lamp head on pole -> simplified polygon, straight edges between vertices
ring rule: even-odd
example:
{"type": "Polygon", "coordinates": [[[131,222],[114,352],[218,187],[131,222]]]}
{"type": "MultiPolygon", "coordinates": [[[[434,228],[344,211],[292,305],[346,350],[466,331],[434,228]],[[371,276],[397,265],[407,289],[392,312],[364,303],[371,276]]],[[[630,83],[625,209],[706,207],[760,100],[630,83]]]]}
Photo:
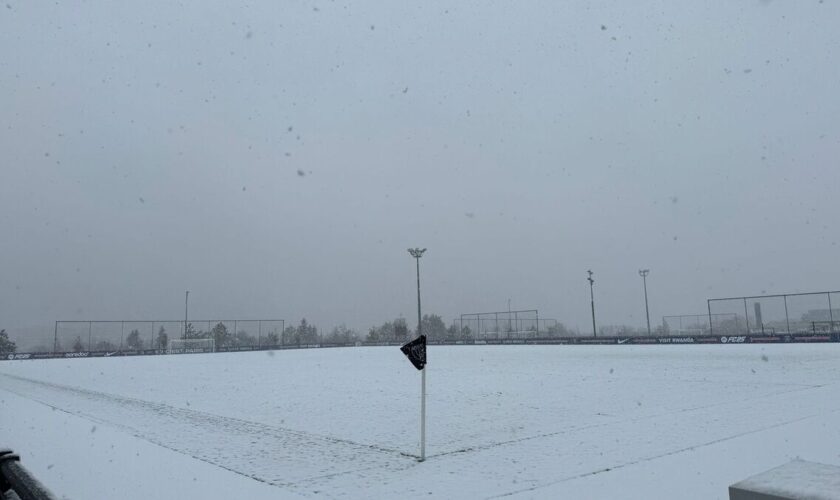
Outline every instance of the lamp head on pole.
{"type": "Polygon", "coordinates": [[[650,273],[649,269],[643,269],[638,271],[640,276],[645,277],[650,273]]]}
{"type": "Polygon", "coordinates": [[[418,248],[409,248],[408,251],[412,257],[416,258],[417,259],[421,258],[423,254],[427,249],[425,248],[422,249],[418,248]]]}
{"type": "Polygon", "coordinates": [[[588,280],[591,285],[594,284],[594,280],[592,277],[594,273],[590,270],[587,270],[588,276],[587,280],[588,280]]]}

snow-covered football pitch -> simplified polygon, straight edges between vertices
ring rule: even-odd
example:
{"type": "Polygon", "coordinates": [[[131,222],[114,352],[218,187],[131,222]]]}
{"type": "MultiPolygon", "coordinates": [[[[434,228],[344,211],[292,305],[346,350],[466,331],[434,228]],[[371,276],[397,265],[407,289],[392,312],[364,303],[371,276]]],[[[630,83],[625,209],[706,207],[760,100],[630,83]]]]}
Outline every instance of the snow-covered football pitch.
{"type": "Polygon", "coordinates": [[[23,463],[57,493],[72,498],[285,498],[289,497],[412,498],[727,498],[727,485],[795,458],[840,465],[840,344],[753,345],[669,346],[457,346],[428,348],[428,461],[418,463],[420,375],[395,347],[368,347],[215,354],[0,362],[0,447],[11,447],[22,456],[23,463]]]}

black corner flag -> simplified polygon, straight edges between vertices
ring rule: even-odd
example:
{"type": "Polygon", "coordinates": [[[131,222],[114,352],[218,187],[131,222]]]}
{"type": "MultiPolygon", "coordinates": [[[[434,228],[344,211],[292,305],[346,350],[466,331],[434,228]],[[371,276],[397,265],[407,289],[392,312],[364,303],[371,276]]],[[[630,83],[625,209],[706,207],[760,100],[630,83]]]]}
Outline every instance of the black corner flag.
{"type": "Polygon", "coordinates": [[[422,335],[400,347],[401,351],[405,354],[416,369],[423,370],[426,364],[426,335],[422,335]]]}

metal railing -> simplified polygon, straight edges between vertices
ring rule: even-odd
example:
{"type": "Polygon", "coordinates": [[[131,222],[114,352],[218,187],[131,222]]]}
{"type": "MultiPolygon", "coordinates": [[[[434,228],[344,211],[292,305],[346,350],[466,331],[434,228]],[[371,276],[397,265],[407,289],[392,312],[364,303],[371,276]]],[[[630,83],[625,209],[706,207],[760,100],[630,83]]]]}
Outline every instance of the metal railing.
{"type": "Polygon", "coordinates": [[[835,333],[840,332],[840,321],[813,321],[811,325],[812,327],[812,333],[816,334],[835,333]]]}
{"type": "Polygon", "coordinates": [[[5,498],[18,498],[22,500],[54,500],[57,498],[39,481],[24,467],[20,463],[20,457],[9,449],[0,449],[0,497],[5,498]]]}

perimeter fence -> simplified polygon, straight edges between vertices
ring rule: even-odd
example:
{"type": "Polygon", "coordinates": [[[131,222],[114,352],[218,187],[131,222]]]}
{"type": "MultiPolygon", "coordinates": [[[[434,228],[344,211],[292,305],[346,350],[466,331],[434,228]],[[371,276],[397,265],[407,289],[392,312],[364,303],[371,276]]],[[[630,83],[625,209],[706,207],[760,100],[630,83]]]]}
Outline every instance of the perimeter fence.
{"type": "Polygon", "coordinates": [[[462,313],[456,321],[461,338],[478,339],[520,339],[559,336],[567,333],[560,323],[555,319],[547,318],[540,318],[538,310],[519,310],[515,311],[499,311],[480,313],[462,313]]]}
{"type": "Polygon", "coordinates": [[[711,321],[709,315],[705,314],[695,314],[673,315],[663,316],[661,334],[664,335],[711,335],[712,323],[720,324],[729,321],[737,321],[737,315],[733,313],[722,313],[712,315],[711,321]]]}
{"type": "Polygon", "coordinates": [[[824,334],[840,334],[840,291],[819,292],[716,298],[707,300],[709,327],[712,335],[755,335],[824,334]]]}
{"type": "Polygon", "coordinates": [[[53,352],[110,351],[121,352],[125,351],[166,350],[171,339],[191,339],[214,338],[217,347],[225,350],[250,349],[289,344],[295,342],[289,335],[285,335],[285,321],[280,319],[266,320],[191,320],[187,321],[167,320],[146,320],[142,321],[126,320],[92,321],[55,321],[53,352]]]}

